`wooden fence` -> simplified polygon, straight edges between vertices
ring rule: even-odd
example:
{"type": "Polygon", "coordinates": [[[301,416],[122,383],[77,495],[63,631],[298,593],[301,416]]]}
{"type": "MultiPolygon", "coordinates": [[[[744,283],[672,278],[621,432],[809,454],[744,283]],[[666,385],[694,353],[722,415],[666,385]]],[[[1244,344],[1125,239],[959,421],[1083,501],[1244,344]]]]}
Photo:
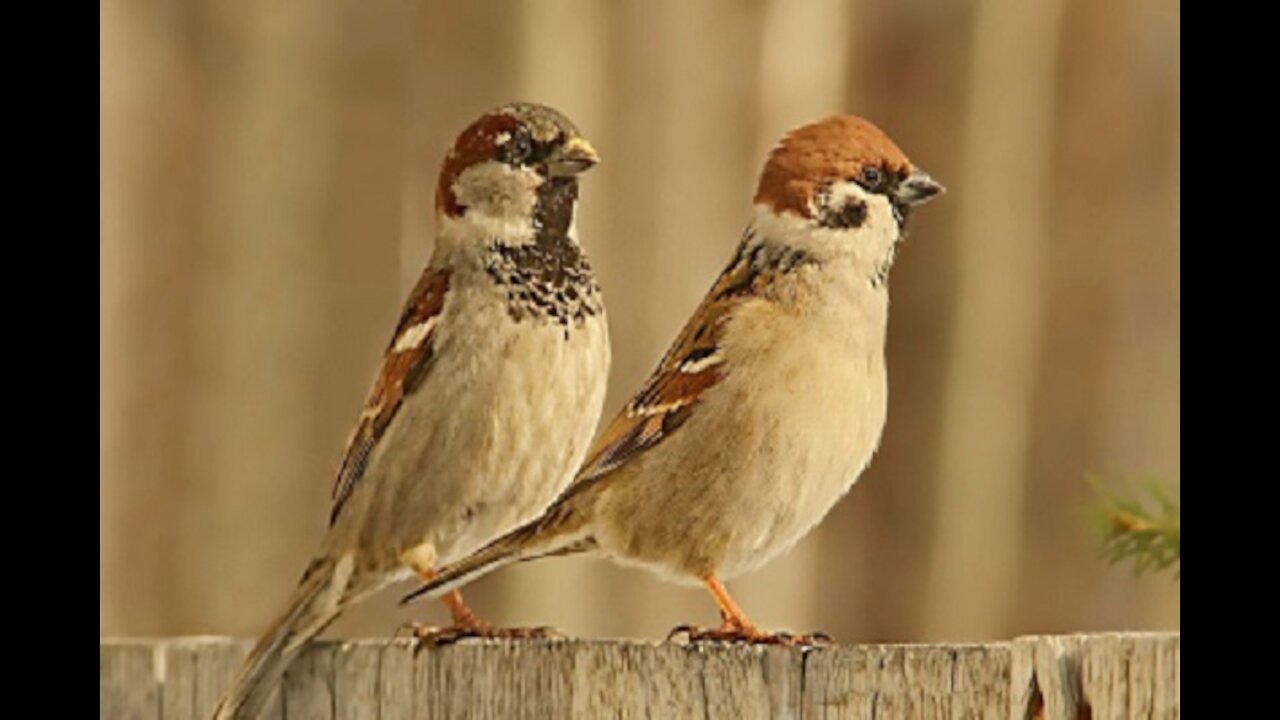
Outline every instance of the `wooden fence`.
{"type": "MultiPolygon", "coordinates": [[[[290,670],[271,717],[289,720],[324,718],[393,720],[399,718],[798,718],[973,718],[1044,719],[1180,718],[1180,634],[1029,635],[1010,642],[951,645],[865,645],[802,649],[613,641],[470,642],[416,653],[408,639],[315,642],[290,670]]],[[[207,719],[251,646],[247,640],[202,637],[169,639],[102,639],[100,646],[100,718],[160,720],[207,719]]]]}

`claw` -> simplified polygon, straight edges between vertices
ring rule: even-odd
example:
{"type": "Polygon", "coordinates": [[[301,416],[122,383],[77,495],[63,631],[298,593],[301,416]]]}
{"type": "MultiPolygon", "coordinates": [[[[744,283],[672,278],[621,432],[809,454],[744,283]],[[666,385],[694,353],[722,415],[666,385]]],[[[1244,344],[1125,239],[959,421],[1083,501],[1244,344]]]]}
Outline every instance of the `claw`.
{"type": "Polygon", "coordinates": [[[429,635],[438,629],[413,621],[407,621],[397,627],[392,636],[395,640],[403,637],[414,641],[414,652],[415,656],[420,651],[421,647],[422,638],[429,635]]]}
{"type": "Polygon", "coordinates": [[[686,635],[689,643],[711,642],[716,643],[737,643],[784,646],[789,647],[810,647],[830,644],[832,640],[828,634],[818,632],[807,635],[796,635],[785,631],[773,633],[764,632],[751,627],[744,627],[733,625],[726,625],[711,629],[703,629],[693,625],[683,624],[672,629],[666,638],[669,643],[682,634],[686,635]]]}
{"type": "Polygon", "coordinates": [[[565,638],[564,634],[555,628],[547,626],[527,628],[502,628],[485,625],[467,626],[455,626],[440,628],[422,626],[416,623],[408,623],[416,640],[415,655],[428,647],[441,647],[451,645],[465,639],[544,640],[565,638]]]}
{"type": "Polygon", "coordinates": [[[677,636],[683,633],[687,634],[691,638],[695,633],[700,632],[699,628],[690,624],[682,624],[673,628],[667,635],[666,640],[668,642],[674,641],[677,636]]]}

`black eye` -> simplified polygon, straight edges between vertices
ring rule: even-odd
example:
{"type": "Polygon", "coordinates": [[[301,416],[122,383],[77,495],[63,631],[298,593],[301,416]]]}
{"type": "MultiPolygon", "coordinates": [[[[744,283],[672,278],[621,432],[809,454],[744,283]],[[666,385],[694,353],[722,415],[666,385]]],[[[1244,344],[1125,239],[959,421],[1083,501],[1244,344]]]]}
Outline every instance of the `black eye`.
{"type": "Polygon", "coordinates": [[[858,183],[869,190],[875,190],[879,188],[884,181],[884,174],[879,168],[872,166],[868,166],[861,171],[857,180],[858,183]]]}
{"type": "Polygon", "coordinates": [[[503,159],[510,164],[518,164],[522,163],[528,159],[532,151],[532,142],[530,137],[523,131],[517,131],[512,136],[504,145],[502,149],[503,159]]]}

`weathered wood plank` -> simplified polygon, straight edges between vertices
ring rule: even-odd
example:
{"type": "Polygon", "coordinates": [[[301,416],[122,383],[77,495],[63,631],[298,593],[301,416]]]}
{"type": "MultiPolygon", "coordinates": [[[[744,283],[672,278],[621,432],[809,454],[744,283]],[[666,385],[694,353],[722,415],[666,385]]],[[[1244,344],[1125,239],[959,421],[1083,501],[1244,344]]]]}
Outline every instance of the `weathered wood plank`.
{"type": "MultiPolygon", "coordinates": [[[[1087,715],[1097,718],[1180,718],[1180,638],[1178,634],[1108,634],[1019,638],[1012,642],[966,645],[866,645],[806,649],[607,641],[471,642],[416,653],[408,639],[313,643],[286,674],[281,695],[267,714],[274,720],[501,718],[812,718],[1076,720],[1087,715]]],[[[207,719],[250,648],[248,641],[217,638],[181,638],[169,640],[102,640],[100,647],[100,717],[157,720],[207,719]]]]}
{"type": "Polygon", "coordinates": [[[332,659],[333,685],[334,708],[344,708],[342,715],[344,720],[377,720],[381,719],[381,669],[385,643],[365,641],[361,642],[345,642],[335,647],[332,659]]]}
{"type": "Polygon", "coordinates": [[[1081,670],[1084,698],[1093,712],[1093,717],[1176,718],[1180,716],[1178,701],[1177,655],[1180,645],[1180,637],[1154,634],[1112,634],[1086,637],[1081,647],[1081,670]]]}
{"type": "Polygon", "coordinates": [[[950,717],[959,719],[998,718],[1004,715],[1003,709],[1010,704],[1010,692],[1011,652],[1006,643],[992,646],[957,646],[952,672],[953,676],[950,717]]]}
{"type": "Polygon", "coordinates": [[[464,643],[420,653],[417,658],[417,718],[547,718],[568,716],[570,711],[570,684],[573,673],[573,643],[534,642],[530,643],[464,643]]]}
{"type": "Polygon", "coordinates": [[[698,671],[703,687],[703,705],[708,711],[704,716],[748,719],[787,718],[800,717],[800,699],[803,683],[803,654],[798,651],[780,648],[736,647],[725,648],[691,647],[684,650],[691,655],[701,656],[702,662],[698,671]]]}
{"type": "Polygon", "coordinates": [[[1082,642],[1081,636],[1044,637],[1032,636],[1018,639],[1013,643],[1010,674],[1011,702],[1009,708],[1008,720],[1028,720],[1035,717],[1062,718],[1075,718],[1082,701],[1079,662],[1079,647],[1082,642]]]}
{"type": "Polygon", "coordinates": [[[104,720],[152,720],[162,718],[160,696],[163,679],[156,674],[155,654],[163,652],[163,646],[141,641],[103,641],[100,645],[100,717],[104,720]]]}
{"type": "Polygon", "coordinates": [[[874,717],[878,719],[903,718],[995,718],[1005,715],[1008,703],[1009,651],[1005,643],[986,646],[865,646],[811,650],[806,659],[804,677],[804,718],[874,717]]]}
{"type": "MultiPolygon", "coordinates": [[[[211,717],[226,690],[234,680],[253,645],[251,640],[237,640],[229,641],[223,638],[196,637],[180,639],[167,644],[166,657],[179,656],[182,662],[176,669],[190,668],[190,701],[193,712],[189,715],[171,714],[167,706],[163,717],[189,717],[204,720],[211,717]]],[[[278,696],[265,715],[266,720],[279,720],[282,716],[278,696]]],[[[166,673],[166,684],[170,683],[171,674],[166,673]]]]}
{"type": "Polygon", "coordinates": [[[348,708],[344,707],[341,713],[337,712],[333,660],[335,648],[335,643],[316,644],[300,655],[286,672],[283,681],[282,716],[290,720],[334,720],[338,717],[345,718],[348,708]]]}
{"type": "Polygon", "coordinates": [[[1023,720],[1034,717],[1059,718],[1095,717],[1100,718],[1144,718],[1167,719],[1180,717],[1180,635],[1155,633],[1113,633],[1093,635],[1026,637],[1014,641],[1010,684],[1014,701],[1010,707],[1009,720],[1023,720]]]}
{"type": "Polygon", "coordinates": [[[415,716],[416,680],[414,649],[413,641],[402,638],[390,641],[363,641],[372,646],[381,646],[379,673],[377,681],[378,693],[378,717],[382,720],[413,720],[415,716]]]}
{"type": "Polygon", "coordinates": [[[606,717],[626,718],[663,717],[679,718],[690,708],[700,705],[703,690],[694,668],[702,663],[683,648],[673,645],[659,646],[624,643],[612,644],[584,643],[577,652],[573,680],[575,691],[571,715],[575,718],[606,717]]]}

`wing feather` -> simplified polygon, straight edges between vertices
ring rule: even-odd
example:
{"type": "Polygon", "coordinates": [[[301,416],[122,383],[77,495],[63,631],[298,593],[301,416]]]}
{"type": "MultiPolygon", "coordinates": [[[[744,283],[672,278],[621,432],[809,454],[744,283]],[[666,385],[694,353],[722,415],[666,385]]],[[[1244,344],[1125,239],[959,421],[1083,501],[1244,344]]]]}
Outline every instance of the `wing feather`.
{"type": "Polygon", "coordinates": [[[583,483],[605,475],[672,434],[690,417],[702,394],[722,380],[726,374],[720,344],[726,323],[737,306],[757,294],[763,284],[765,271],[760,262],[760,246],[751,244],[752,235],[748,233],[731,263],[722,273],[643,387],[597,438],[576,482],[583,483]]]}
{"type": "Polygon", "coordinates": [[[449,287],[449,270],[427,268],[408,298],[366,402],[350,437],[335,481],[330,522],[334,522],[366,468],[370,456],[397,412],[405,395],[419,383],[429,367],[433,355],[435,331],[449,287]]]}

